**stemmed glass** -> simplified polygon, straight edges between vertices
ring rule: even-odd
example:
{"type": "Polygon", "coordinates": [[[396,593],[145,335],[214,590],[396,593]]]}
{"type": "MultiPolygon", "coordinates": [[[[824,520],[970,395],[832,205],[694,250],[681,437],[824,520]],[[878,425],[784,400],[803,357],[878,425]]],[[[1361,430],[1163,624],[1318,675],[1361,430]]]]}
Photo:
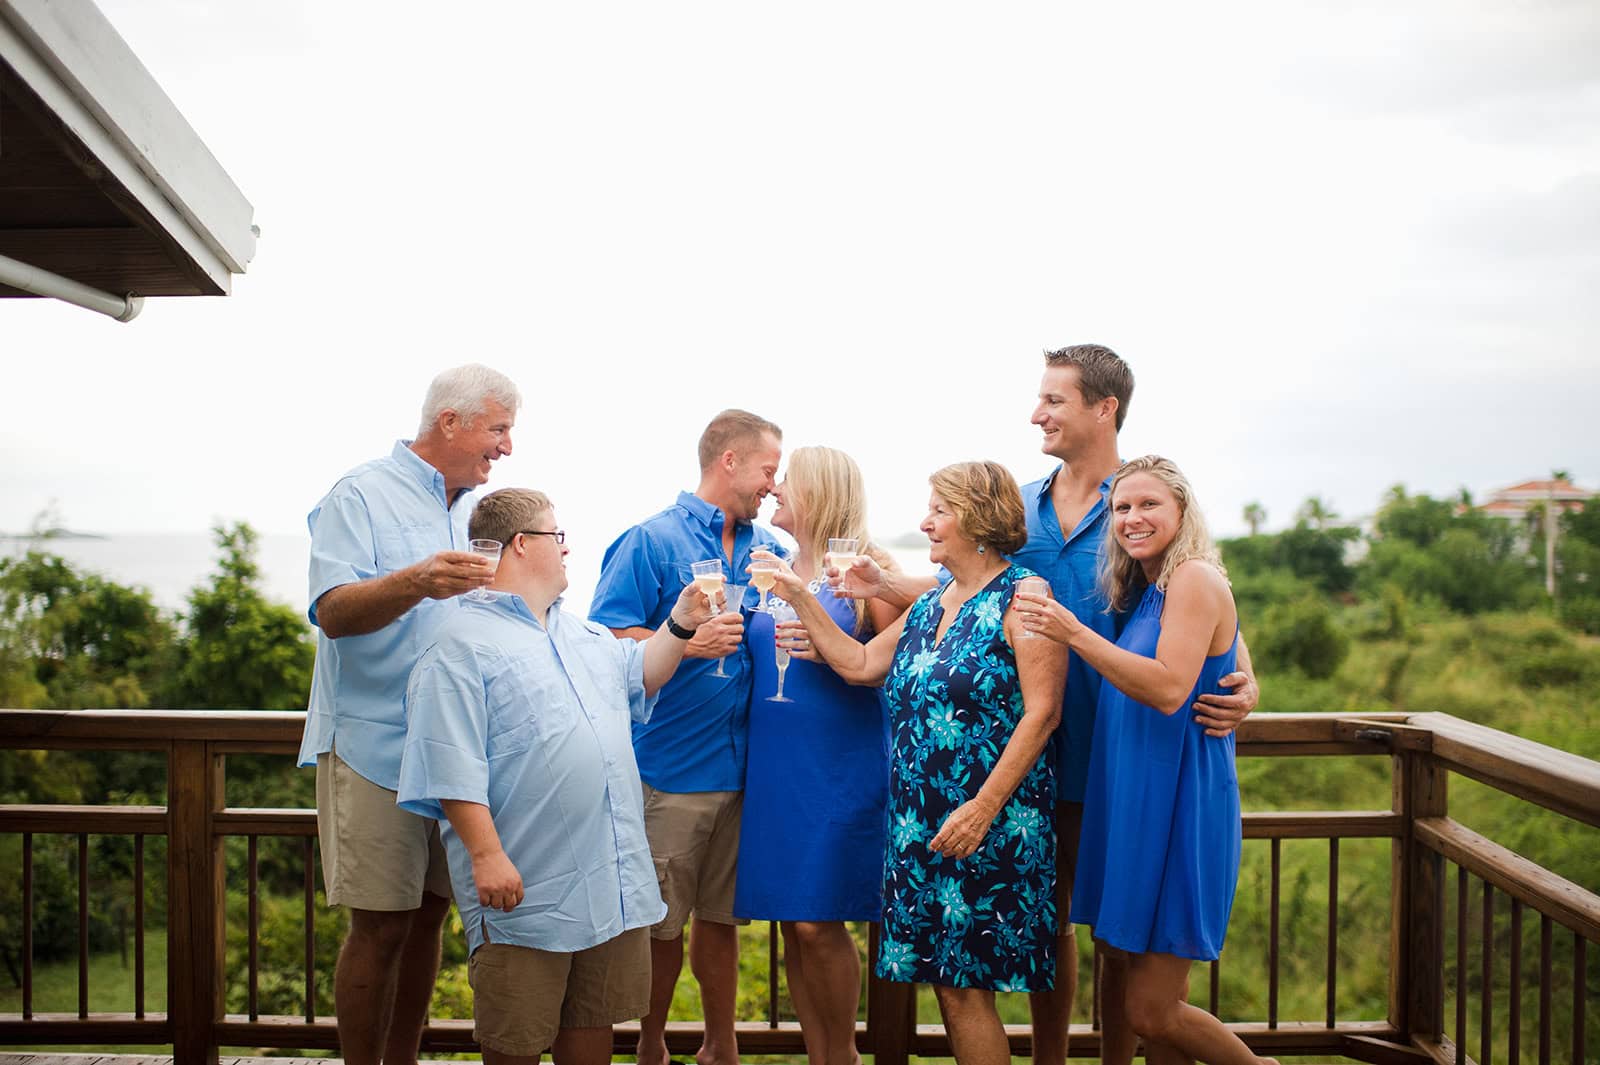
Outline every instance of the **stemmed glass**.
{"type": "Polygon", "coordinates": [[[819,594],[826,581],[826,570],[830,567],[837,569],[841,575],[852,565],[859,551],[859,540],[855,538],[829,538],[824,556],[821,570],[808,586],[813,595],[819,594]]]}
{"type": "MultiPolygon", "coordinates": [[[[691,567],[695,584],[707,598],[710,605],[711,614],[714,618],[723,611],[717,600],[718,593],[723,591],[725,583],[722,561],[717,559],[694,562],[691,567]]],[[[729,677],[723,667],[723,660],[719,658],[711,675],[721,678],[729,677]]]]}
{"type": "MultiPolygon", "coordinates": [[[[1051,592],[1050,585],[1045,578],[1036,575],[1022,578],[1016,582],[1015,590],[1048,597],[1051,592]]],[[[1020,634],[1021,638],[1037,638],[1040,634],[1024,628],[1020,634]]]]}
{"type": "MultiPolygon", "coordinates": [[[[491,575],[496,571],[503,547],[499,540],[478,538],[470,540],[468,546],[471,553],[489,560],[491,575]]],[[[492,597],[487,588],[474,588],[465,594],[465,598],[477,602],[489,601],[492,597]]]]}
{"type": "Polygon", "coordinates": [[[751,584],[759,590],[760,596],[756,609],[760,611],[768,611],[768,594],[775,585],[779,566],[776,561],[756,559],[750,563],[751,584]]]}
{"type": "Polygon", "coordinates": [[[777,685],[775,695],[767,697],[767,701],[784,702],[794,702],[783,694],[784,677],[790,661],[790,652],[779,641],[777,627],[787,621],[798,620],[798,616],[791,604],[780,598],[774,598],[767,609],[774,621],[774,642],[775,662],[777,670],[777,685]]]}

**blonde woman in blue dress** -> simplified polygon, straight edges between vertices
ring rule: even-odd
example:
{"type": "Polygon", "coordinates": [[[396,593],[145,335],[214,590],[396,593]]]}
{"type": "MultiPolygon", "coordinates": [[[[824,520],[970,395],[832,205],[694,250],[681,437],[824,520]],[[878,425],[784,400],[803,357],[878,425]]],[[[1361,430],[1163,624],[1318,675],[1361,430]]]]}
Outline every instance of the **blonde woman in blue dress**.
{"type": "MultiPolygon", "coordinates": [[[[861,982],[858,950],[845,921],[881,921],[880,893],[884,842],[883,822],[888,779],[884,721],[877,688],[848,685],[813,652],[798,621],[778,627],[772,614],[753,612],[746,639],[754,654],[754,678],[734,908],[735,917],[780,922],[789,990],[800,1023],[810,1065],[860,1065],[855,1047],[856,1019],[861,982]],[[773,653],[776,638],[791,652],[782,702],[772,701],[779,679],[773,653]]],[[[853,537],[882,565],[893,566],[890,557],[869,542],[864,482],[858,466],[844,451],[811,445],[792,452],[770,524],[796,538],[799,550],[791,568],[803,580],[821,576],[829,538],[853,537]]],[[[824,587],[817,594],[832,621],[862,643],[894,622],[898,612],[884,603],[837,598],[824,587]]]]}
{"type": "Polygon", "coordinates": [[[1054,601],[1019,591],[1014,601],[1025,628],[1072,648],[1108,682],[1101,687],[1090,763],[1071,919],[1091,926],[1107,957],[1102,1008],[1128,1023],[1106,1022],[1104,1031],[1130,1033],[1102,1046],[1102,1061],[1110,1065],[1133,1061],[1134,1034],[1144,1039],[1146,1061],[1165,1064],[1200,1060],[1217,1065],[1257,1065],[1274,1060],[1258,1057],[1218,1019],[1186,1001],[1192,962],[1216,960],[1222,947],[1238,877],[1242,825],[1232,735],[1212,737],[1185,710],[1203,693],[1223,691],[1218,681],[1235,669],[1239,624],[1231,589],[1188,482],[1171,461],[1150,455],[1123,464],[1110,484],[1111,517],[1101,579],[1111,610],[1133,610],[1116,643],[1103,638],[1054,601]]]}

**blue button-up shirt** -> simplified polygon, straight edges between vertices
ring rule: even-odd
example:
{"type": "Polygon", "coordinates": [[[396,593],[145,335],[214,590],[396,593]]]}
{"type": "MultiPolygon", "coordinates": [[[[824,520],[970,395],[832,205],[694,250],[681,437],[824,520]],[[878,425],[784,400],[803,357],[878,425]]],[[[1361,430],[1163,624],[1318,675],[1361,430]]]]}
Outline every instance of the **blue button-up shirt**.
{"type": "MultiPolygon", "coordinates": [[[[312,541],[309,575],[310,621],[316,626],[318,599],[331,588],[393,573],[443,550],[464,550],[470,503],[463,502],[465,491],[448,501],[444,476],[400,441],[389,456],[369,462],[345,475],[311,511],[308,520],[312,541]]],[[[299,765],[312,765],[337,742],[338,756],[365,778],[392,791],[397,786],[404,735],[402,704],[408,676],[441,620],[456,610],[457,601],[425,599],[396,620],[373,633],[331,639],[318,628],[315,664],[299,765]]]]}
{"type": "MultiPolygon", "coordinates": [[[[655,789],[677,793],[742,790],[744,778],[752,671],[747,643],[723,660],[727,679],[713,676],[716,660],[685,659],[671,681],[661,690],[658,704],[648,724],[634,725],[634,746],[642,778],[655,789]]],[[[589,619],[612,629],[643,627],[654,630],[665,620],[682,588],[693,581],[691,566],[696,561],[724,558],[722,540],[724,518],[721,509],[689,493],[680,493],[677,503],[624,533],[605,551],[600,578],[591,603],[589,619]]],[[[724,571],[729,583],[747,587],[746,602],[752,601],[747,570],[752,548],[776,546],[776,538],[764,528],[740,522],[735,531],[732,565],[724,571]]]]}
{"type": "MultiPolygon", "coordinates": [[[[1099,564],[1108,526],[1110,477],[1100,486],[1100,496],[1068,536],[1063,532],[1051,498],[1052,485],[1061,468],[1022,488],[1029,537],[1025,546],[1011,556],[1012,561],[1037,573],[1050,583],[1053,597],[1067,607],[1082,623],[1113,642],[1122,624],[1119,616],[1106,612],[1106,600],[1098,585],[1099,564]]],[[[1069,653],[1068,671],[1062,702],[1062,718],[1056,734],[1059,800],[1063,802],[1083,802],[1101,678],[1075,651],[1069,653]]]]}
{"type": "Polygon", "coordinates": [[[520,596],[497,592],[489,602],[466,602],[442,627],[412,673],[406,697],[406,739],[397,798],[403,809],[444,820],[443,799],[487,805],[504,851],[523,879],[525,898],[509,913],[480,906],[468,850],[447,822],[442,827],[454,893],[472,951],[487,940],[557,952],[580,951],[663,919],[666,912],[644,830],[642,790],[630,742],[630,721],[647,721],[654,700],[645,694],[642,644],[618,640],[605,628],[561,612],[559,600],[538,620],[520,596]]]}

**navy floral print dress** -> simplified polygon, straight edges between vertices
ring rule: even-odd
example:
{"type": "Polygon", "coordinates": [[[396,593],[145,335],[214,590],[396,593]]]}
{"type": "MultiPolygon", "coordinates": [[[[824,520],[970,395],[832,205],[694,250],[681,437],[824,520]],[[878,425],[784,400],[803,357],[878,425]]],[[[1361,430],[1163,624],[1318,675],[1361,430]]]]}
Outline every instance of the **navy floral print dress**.
{"type": "Polygon", "coordinates": [[[935,640],[943,612],[937,587],[912,605],[883,691],[890,711],[892,737],[882,938],[875,972],[882,979],[1009,991],[1046,990],[1054,986],[1056,929],[1054,808],[1056,796],[1050,743],[1001,810],[975,854],[961,861],[937,854],[927,846],[949,814],[976,795],[1001,756],[1024,712],[1015,657],[1002,632],[1015,581],[1031,572],[1011,565],[962,606],[941,640],[935,640]]]}

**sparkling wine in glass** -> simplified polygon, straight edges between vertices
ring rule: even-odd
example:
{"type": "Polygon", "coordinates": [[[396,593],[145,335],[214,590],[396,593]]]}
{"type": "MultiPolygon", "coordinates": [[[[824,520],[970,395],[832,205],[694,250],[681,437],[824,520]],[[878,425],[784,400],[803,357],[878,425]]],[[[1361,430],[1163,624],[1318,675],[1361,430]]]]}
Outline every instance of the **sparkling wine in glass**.
{"type": "MultiPolygon", "coordinates": [[[[722,609],[717,602],[718,593],[724,591],[725,581],[722,562],[719,558],[692,563],[691,569],[696,586],[705,594],[710,604],[711,616],[716,616],[721,613],[722,609]]],[[[718,659],[714,670],[711,675],[725,678],[729,676],[724,670],[722,659],[718,659]]]]}
{"type": "MultiPolygon", "coordinates": [[[[1049,597],[1051,593],[1050,585],[1045,578],[1038,576],[1028,576],[1017,581],[1015,586],[1016,590],[1049,597]]],[[[1039,634],[1024,628],[1020,634],[1020,638],[1037,638],[1039,634]]]]}
{"type": "Polygon", "coordinates": [[[756,609],[762,611],[768,611],[768,594],[775,586],[778,570],[778,563],[774,561],[760,560],[753,560],[750,566],[751,584],[761,593],[756,609]]]}
{"type": "MultiPolygon", "coordinates": [[[[496,571],[503,546],[499,540],[478,538],[470,540],[468,546],[470,552],[489,561],[491,575],[496,571]]],[[[486,588],[475,588],[466,593],[465,598],[479,602],[491,600],[492,596],[486,588]]]]}
{"type": "Polygon", "coordinates": [[[827,548],[823,559],[822,570],[811,584],[811,591],[815,594],[819,593],[826,580],[826,570],[830,567],[837,569],[841,575],[852,565],[859,551],[859,540],[855,538],[830,538],[827,543],[827,548]]]}

